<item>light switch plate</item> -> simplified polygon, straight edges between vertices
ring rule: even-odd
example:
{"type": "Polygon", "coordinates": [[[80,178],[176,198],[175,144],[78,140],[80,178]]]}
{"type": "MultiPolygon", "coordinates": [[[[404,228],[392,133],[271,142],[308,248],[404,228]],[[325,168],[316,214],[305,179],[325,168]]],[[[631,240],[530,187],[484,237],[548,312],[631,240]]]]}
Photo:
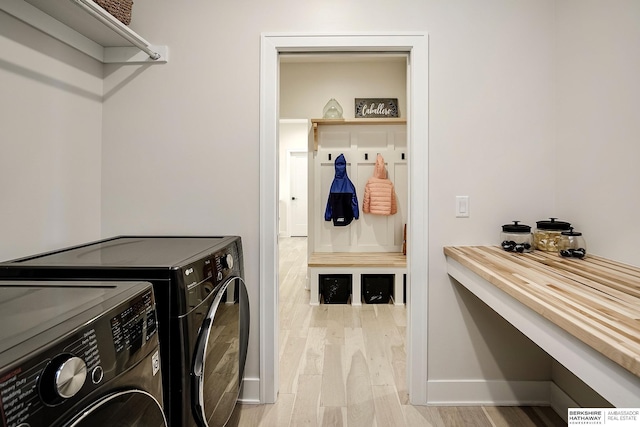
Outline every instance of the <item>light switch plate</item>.
{"type": "Polygon", "coordinates": [[[456,196],[456,207],[455,205],[456,213],[456,217],[460,218],[464,218],[469,217],[469,196],[456,196]]]}

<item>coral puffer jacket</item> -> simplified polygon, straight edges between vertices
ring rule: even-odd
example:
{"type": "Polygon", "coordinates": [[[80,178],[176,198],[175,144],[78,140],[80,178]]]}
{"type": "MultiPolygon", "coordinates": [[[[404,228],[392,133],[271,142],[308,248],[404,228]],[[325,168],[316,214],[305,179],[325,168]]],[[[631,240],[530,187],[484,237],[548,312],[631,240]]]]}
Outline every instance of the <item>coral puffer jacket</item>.
{"type": "Polygon", "coordinates": [[[365,188],[363,206],[363,212],[368,213],[382,215],[394,215],[397,211],[397,205],[394,187],[393,183],[387,178],[387,173],[382,155],[378,154],[377,157],[373,176],[367,182],[365,188]]]}

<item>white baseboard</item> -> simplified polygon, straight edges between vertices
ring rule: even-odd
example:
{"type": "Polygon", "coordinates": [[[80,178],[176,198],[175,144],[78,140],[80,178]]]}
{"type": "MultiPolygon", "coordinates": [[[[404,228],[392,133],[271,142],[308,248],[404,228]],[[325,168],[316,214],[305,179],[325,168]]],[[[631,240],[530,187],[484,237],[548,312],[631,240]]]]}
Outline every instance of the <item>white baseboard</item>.
{"type": "Polygon", "coordinates": [[[427,390],[428,404],[436,406],[468,406],[472,405],[513,406],[531,405],[536,406],[550,406],[550,381],[498,381],[476,380],[461,380],[457,381],[447,380],[429,380],[427,384],[427,390]]]}
{"type": "Polygon", "coordinates": [[[580,407],[577,403],[552,381],[503,381],[469,380],[454,381],[448,380],[432,380],[427,382],[428,406],[479,406],[483,405],[498,406],[549,406],[566,422],[569,408],[580,407]]]}
{"type": "Polygon", "coordinates": [[[244,378],[242,388],[238,401],[244,404],[260,404],[260,378],[244,378]]]}
{"type": "Polygon", "coordinates": [[[576,408],[581,407],[573,399],[562,390],[554,383],[552,381],[550,389],[550,405],[559,416],[566,422],[568,422],[568,408],[576,408]]]}
{"type": "MultiPolygon", "coordinates": [[[[483,405],[498,406],[550,406],[567,423],[568,408],[580,407],[577,403],[552,381],[502,381],[468,380],[457,381],[445,380],[432,380],[427,382],[428,392],[428,406],[479,406],[483,405]]],[[[244,378],[243,383],[243,388],[238,402],[245,404],[260,404],[260,378],[244,378]]]]}

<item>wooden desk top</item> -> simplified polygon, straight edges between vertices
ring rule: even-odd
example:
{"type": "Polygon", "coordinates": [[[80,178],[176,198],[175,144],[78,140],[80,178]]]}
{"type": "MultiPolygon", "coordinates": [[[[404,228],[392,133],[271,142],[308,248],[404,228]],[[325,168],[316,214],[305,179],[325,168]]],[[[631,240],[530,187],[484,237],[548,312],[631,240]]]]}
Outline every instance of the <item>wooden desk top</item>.
{"type": "Polygon", "coordinates": [[[496,246],[460,246],[443,248],[445,254],[588,345],[640,378],[640,268],[591,255],[582,260],[561,258],[557,254],[540,251],[524,254],[507,252],[496,246]]]}

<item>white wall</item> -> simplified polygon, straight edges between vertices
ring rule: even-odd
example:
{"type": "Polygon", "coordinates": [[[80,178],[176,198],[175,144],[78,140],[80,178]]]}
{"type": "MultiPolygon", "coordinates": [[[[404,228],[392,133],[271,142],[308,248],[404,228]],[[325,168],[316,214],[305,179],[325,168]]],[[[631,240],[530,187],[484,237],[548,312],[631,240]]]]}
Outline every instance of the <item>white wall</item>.
{"type": "MultiPolygon", "coordinates": [[[[520,377],[523,371],[517,360],[531,361],[536,350],[517,352],[488,345],[477,332],[479,328],[493,345],[498,342],[492,330],[505,329],[502,323],[449,281],[444,268],[443,244],[496,243],[500,225],[513,219],[531,220],[547,216],[547,207],[553,205],[554,173],[536,178],[535,165],[553,156],[553,1],[510,2],[506,0],[441,2],[349,3],[330,1],[317,4],[311,14],[306,4],[290,0],[278,3],[262,2],[223,8],[220,4],[198,0],[185,7],[169,0],[153,1],[136,1],[132,26],[155,43],[169,45],[171,61],[165,66],[107,67],[105,79],[103,181],[103,232],[108,235],[127,231],[241,234],[244,240],[253,319],[258,319],[259,119],[259,35],[263,31],[325,32],[334,30],[367,31],[428,30],[430,37],[430,189],[431,247],[429,366],[432,379],[452,379],[520,377]],[[457,221],[452,213],[457,193],[471,196],[471,219],[457,221]],[[480,320],[468,316],[469,309],[481,314],[480,320]]],[[[247,370],[248,376],[258,376],[258,321],[252,324],[251,348],[247,370]]],[[[548,370],[531,370],[528,362],[526,376],[548,376],[548,370]]],[[[324,101],[311,115],[321,114],[324,101]]]]}
{"type": "Polygon", "coordinates": [[[124,233],[240,234],[243,239],[253,321],[247,376],[259,376],[258,363],[259,99],[259,41],[261,32],[402,31],[429,31],[429,191],[430,281],[413,286],[429,286],[429,379],[453,384],[476,378],[541,379],[551,375],[548,359],[446,275],[443,245],[496,243],[501,225],[515,219],[528,223],[553,215],[573,222],[585,232],[591,252],[628,260],[637,252],[638,226],[631,216],[638,211],[638,171],[631,162],[638,158],[637,77],[638,3],[633,0],[615,2],[532,0],[353,2],[326,1],[313,5],[293,0],[223,3],[197,0],[185,4],[169,0],[136,0],[131,26],[155,44],[169,45],[171,62],[162,66],[105,66],[102,127],[100,131],[100,65],[1,14],[0,18],[0,118],[3,132],[1,164],[3,259],[103,236],[124,233]],[[579,186],[566,184],[563,165],[553,160],[560,154],[564,160],[576,155],[579,186]],[[455,195],[470,195],[470,219],[454,218],[455,195]],[[619,223],[603,223],[609,205],[619,223]],[[589,180],[594,172],[608,188],[589,180]],[[600,152],[604,140],[609,150],[600,152]]]}
{"type": "MultiPolygon", "coordinates": [[[[640,50],[640,3],[633,0],[618,0],[611,2],[571,0],[557,1],[557,47],[555,52],[557,100],[557,118],[556,153],[557,157],[556,194],[558,216],[569,221],[584,234],[590,252],[640,267],[639,253],[636,242],[640,241],[640,224],[637,213],[640,209],[640,193],[637,189],[640,178],[638,163],[640,156],[640,50]]],[[[603,406],[600,400],[563,371],[561,367],[554,367],[553,379],[582,405],[593,407],[603,406]]]]}
{"type": "Polygon", "coordinates": [[[640,239],[640,222],[637,217],[640,210],[640,193],[637,189],[640,181],[640,2],[632,0],[617,0],[612,2],[569,0],[558,1],[558,44],[555,61],[558,69],[558,122],[557,144],[558,170],[556,180],[558,212],[584,234],[590,252],[640,266],[638,243],[640,239]]]}
{"type": "Polygon", "coordinates": [[[467,380],[486,378],[496,380],[544,380],[550,377],[550,362],[542,351],[514,330],[447,275],[442,249],[445,245],[468,244],[497,244],[501,224],[517,219],[529,224],[555,210],[553,188],[556,174],[552,163],[542,174],[539,165],[547,165],[554,156],[554,82],[552,50],[554,41],[553,1],[537,2],[464,2],[448,3],[429,24],[430,68],[429,212],[430,224],[428,359],[430,399],[437,399],[449,387],[463,392],[467,380]],[[455,218],[455,195],[468,195],[470,199],[470,218],[455,218]]]}
{"type": "Polygon", "coordinates": [[[86,56],[58,42],[0,11],[0,236],[0,260],[6,260],[60,247],[100,238],[101,202],[100,186],[101,180],[102,80],[102,66],[86,56]]]}
{"type": "Polygon", "coordinates": [[[343,109],[343,117],[349,119],[355,116],[355,98],[398,98],[399,115],[406,118],[406,56],[382,56],[368,55],[352,56],[348,59],[337,56],[323,59],[323,55],[307,56],[291,58],[285,55],[281,57],[280,80],[280,117],[285,118],[322,118],[324,105],[332,98],[336,98],[343,109]]]}

